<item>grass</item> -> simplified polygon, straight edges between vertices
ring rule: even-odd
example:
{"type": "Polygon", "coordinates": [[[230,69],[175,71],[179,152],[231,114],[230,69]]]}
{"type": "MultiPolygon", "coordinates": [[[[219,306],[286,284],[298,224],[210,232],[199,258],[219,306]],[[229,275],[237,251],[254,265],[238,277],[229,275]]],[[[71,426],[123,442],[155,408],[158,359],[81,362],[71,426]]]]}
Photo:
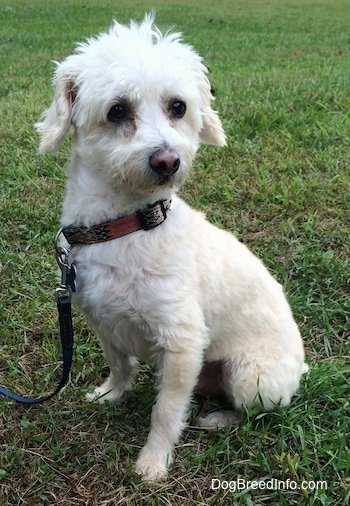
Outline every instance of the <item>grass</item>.
{"type": "Polygon", "coordinates": [[[237,427],[208,433],[196,428],[196,415],[213,407],[213,401],[201,399],[177,448],[175,462],[166,481],[158,485],[142,484],[132,466],[147,435],[155,388],[151,368],[142,366],[136,387],[122,406],[84,404],[83,397],[91,384],[97,384],[107,371],[95,338],[79,315],[75,315],[76,345],[71,383],[57,398],[44,405],[27,409],[0,398],[0,505],[8,505],[206,505],[348,505],[350,496],[349,426],[350,422],[350,303],[349,290],[350,176],[349,37],[350,7],[347,1],[224,0],[216,4],[208,0],[120,2],[88,0],[51,1],[49,6],[39,0],[3,0],[0,12],[1,31],[0,130],[1,291],[0,296],[0,382],[19,392],[36,395],[51,389],[59,373],[57,324],[52,292],[56,285],[52,239],[58,227],[69,141],[58,154],[41,158],[37,153],[37,137],[32,126],[51,100],[51,60],[60,60],[73,49],[75,42],[106,28],[114,17],[126,21],[155,6],[160,27],[176,26],[205,58],[229,141],[226,149],[201,148],[192,176],[181,191],[186,201],[205,211],[211,221],[234,232],[263,259],[285,287],[304,338],[310,369],[290,407],[265,414],[247,410],[237,427]],[[277,490],[212,490],[211,479],[234,481],[241,478],[249,481],[263,479],[327,482],[327,489],[277,490]]]}

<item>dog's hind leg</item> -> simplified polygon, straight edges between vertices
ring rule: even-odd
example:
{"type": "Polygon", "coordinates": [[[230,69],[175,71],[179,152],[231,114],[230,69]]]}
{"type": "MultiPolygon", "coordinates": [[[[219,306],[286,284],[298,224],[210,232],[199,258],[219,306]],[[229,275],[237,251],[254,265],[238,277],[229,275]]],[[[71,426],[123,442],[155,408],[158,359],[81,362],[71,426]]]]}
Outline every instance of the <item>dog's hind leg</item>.
{"type": "MultiPolygon", "coordinates": [[[[225,381],[228,381],[227,374],[227,369],[225,361],[214,361],[204,363],[197,381],[196,390],[207,395],[212,395],[219,398],[227,397],[225,393],[225,381]]],[[[206,415],[198,419],[199,426],[208,430],[231,426],[231,425],[240,420],[240,414],[238,411],[226,410],[220,410],[206,415]]]]}
{"type": "MultiPolygon", "coordinates": [[[[242,354],[223,363],[222,374],[222,380],[223,390],[238,412],[244,406],[249,408],[255,406],[265,410],[271,410],[278,405],[287,406],[290,402],[292,397],[297,391],[302,374],[307,370],[301,357],[287,356],[276,358],[270,355],[264,357],[262,353],[250,353],[242,353],[242,354]]],[[[212,423],[211,429],[215,423],[219,427],[224,426],[225,419],[230,422],[231,415],[219,415],[215,418],[214,413],[202,420],[202,426],[209,425],[210,420],[212,423]]]]}
{"type": "Polygon", "coordinates": [[[200,426],[207,429],[212,429],[229,426],[240,419],[239,413],[243,405],[248,408],[256,406],[264,410],[272,410],[276,405],[287,406],[290,402],[292,396],[296,393],[302,373],[306,372],[307,368],[303,362],[292,356],[286,356],[277,360],[270,356],[264,359],[261,355],[247,354],[243,353],[235,358],[222,362],[222,366],[220,378],[223,391],[234,406],[236,411],[219,411],[211,413],[198,420],[200,426]]]}

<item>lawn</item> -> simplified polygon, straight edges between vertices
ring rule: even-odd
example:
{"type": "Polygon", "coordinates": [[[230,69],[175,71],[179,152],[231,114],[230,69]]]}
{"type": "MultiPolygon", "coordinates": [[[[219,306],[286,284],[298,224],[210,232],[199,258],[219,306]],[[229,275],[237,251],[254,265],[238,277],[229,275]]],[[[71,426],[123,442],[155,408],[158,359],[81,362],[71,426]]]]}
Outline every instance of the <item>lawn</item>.
{"type": "Polygon", "coordinates": [[[231,230],[259,256],[284,286],[304,339],[310,369],[290,406],[267,414],[247,409],[237,426],[207,433],[196,426],[196,416],[215,407],[214,400],[200,398],[180,442],[167,480],[159,484],[142,483],[132,467],[148,433],[151,406],[156,394],[153,369],[142,364],[135,389],[121,406],[85,404],[83,395],[108,372],[96,338],[79,314],[74,314],[76,341],[71,382],[59,396],[43,405],[28,408],[0,398],[0,506],[85,505],[277,505],[346,505],[350,499],[350,293],[350,199],[350,5],[348,0],[234,0],[132,1],[91,0],[79,1],[2,0],[0,11],[0,209],[1,221],[0,244],[0,383],[20,393],[37,396],[52,390],[60,374],[60,349],[53,291],[56,286],[56,269],[52,241],[58,227],[70,141],[66,141],[59,153],[43,157],[37,153],[38,140],[33,124],[52,100],[52,61],[64,58],[78,41],[107,28],[114,17],[123,22],[155,7],[160,28],[176,27],[204,58],[216,96],[216,104],[229,139],[226,148],[201,147],[191,177],[182,189],[182,196],[195,207],[204,211],[213,223],[231,230]]]}

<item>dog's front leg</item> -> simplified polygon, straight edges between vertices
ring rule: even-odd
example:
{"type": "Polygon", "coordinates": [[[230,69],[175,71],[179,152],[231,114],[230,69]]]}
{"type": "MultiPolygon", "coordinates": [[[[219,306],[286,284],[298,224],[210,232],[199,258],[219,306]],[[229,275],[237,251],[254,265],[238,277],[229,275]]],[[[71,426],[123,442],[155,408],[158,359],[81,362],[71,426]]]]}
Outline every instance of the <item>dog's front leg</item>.
{"type": "Polygon", "coordinates": [[[181,431],[185,423],[192,392],[201,368],[202,360],[201,350],[192,348],[189,350],[179,352],[165,351],[163,357],[161,383],[157,401],[152,410],[151,429],[145,446],[141,451],[136,464],[136,470],[144,479],[155,481],[165,476],[167,471],[167,466],[171,464],[174,446],[180,437],[181,431]]]}

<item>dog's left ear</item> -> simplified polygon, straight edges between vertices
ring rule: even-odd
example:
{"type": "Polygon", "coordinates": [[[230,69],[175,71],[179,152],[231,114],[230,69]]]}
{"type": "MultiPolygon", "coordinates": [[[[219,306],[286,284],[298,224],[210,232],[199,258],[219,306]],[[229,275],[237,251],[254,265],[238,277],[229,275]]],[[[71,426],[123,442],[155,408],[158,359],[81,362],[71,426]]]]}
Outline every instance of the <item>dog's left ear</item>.
{"type": "Polygon", "coordinates": [[[55,97],[50,107],[44,113],[44,121],[34,124],[40,136],[39,153],[47,153],[57,151],[60,147],[65,136],[72,124],[73,107],[77,93],[77,89],[73,80],[70,76],[61,75],[61,73],[57,71],[55,80],[56,86],[55,97]]]}
{"type": "Polygon", "coordinates": [[[203,124],[200,134],[200,141],[207,144],[219,146],[226,146],[226,136],[222,126],[222,124],[217,112],[211,108],[211,102],[214,98],[211,92],[211,87],[209,81],[205,75],[202,75],[199,86],[201,98],[201,109],[203,124]]]}

